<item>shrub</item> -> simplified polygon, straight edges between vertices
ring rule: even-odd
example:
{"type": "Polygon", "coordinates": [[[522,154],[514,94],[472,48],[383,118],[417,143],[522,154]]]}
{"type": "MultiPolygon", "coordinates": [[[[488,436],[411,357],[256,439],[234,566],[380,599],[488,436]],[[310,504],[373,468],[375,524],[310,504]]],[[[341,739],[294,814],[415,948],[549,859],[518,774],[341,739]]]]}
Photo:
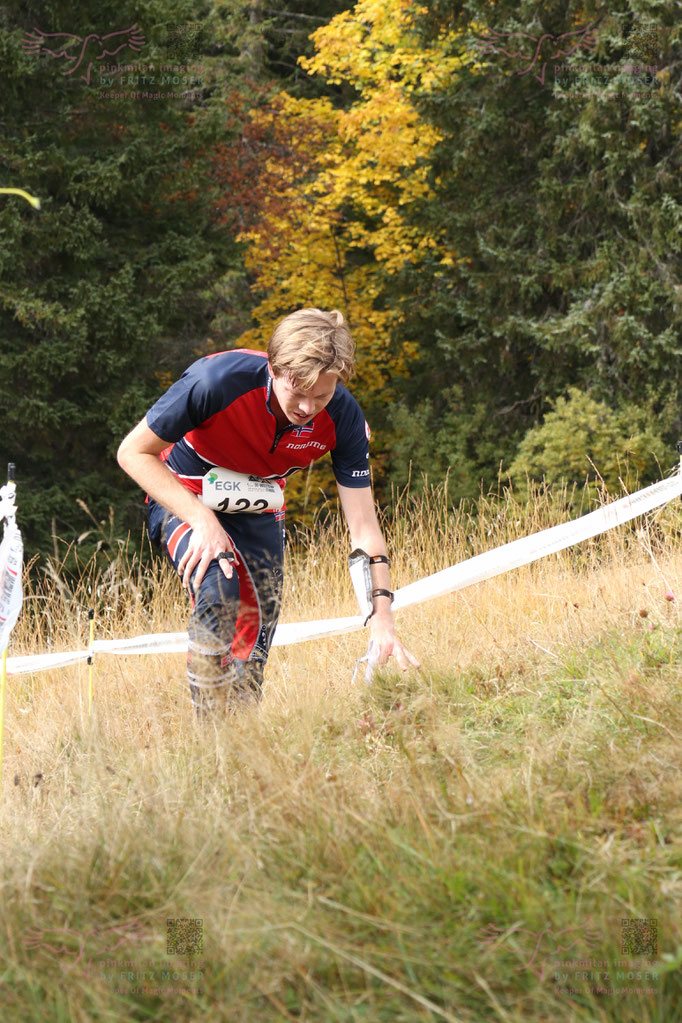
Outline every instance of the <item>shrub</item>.
{"type": "Polygon", "coordinates": [[[570,388],[566,397],[559,397],[542,422],[529,430],[520,443],[509,471],[514,484],[523,484],[526,478],[544,479],[549,485],[563,480],[580,483],[587,479],[602,479],[609,490],[618,490],[620,479],[628,485],[636,480],[655,479],[660,473],[659,463],[665,461],[670,452],[652,418],[650,410],[632,404],[613,409],[576,388],[570,388]]]}

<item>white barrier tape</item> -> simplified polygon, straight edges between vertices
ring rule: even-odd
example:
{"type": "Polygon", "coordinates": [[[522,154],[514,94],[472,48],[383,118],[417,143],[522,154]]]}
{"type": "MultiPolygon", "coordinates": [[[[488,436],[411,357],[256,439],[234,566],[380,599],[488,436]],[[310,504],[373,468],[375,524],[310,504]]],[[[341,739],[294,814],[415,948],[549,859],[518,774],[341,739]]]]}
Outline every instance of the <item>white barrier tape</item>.
{"type": "Polygon", "coordinates": [[[38,655],[7,657],[7,673],[11,675],[38,672],[65,667],[77,663],[86,661],[89,655],[87,651],[67,651],[56,653],[38,655]]]}
{"type": "MultiPolygon", "coordinates": [[[[662,505],[682,494],[682,474],[677,473],[669,478],[616,501],[582,517],[516,540],[405,586],[395,592],[394,609],[402,608],[456,591],[522,566],[612,529],[662,505]]],[[[357,631],[364,627],[361,615],[347,617],[277,625],[272,646],[282,646],[357,631]]],[[[93,646],[94,653],[126,654],[181,653],[187,651],[187,632],[179,633],[151,634],[120,640],[97,640],[93,646]]],[[[7,658],[7,671],[11,674],[20,674],[67,666],[87,659],[89,651],[80,651],[7,658]]]]}
{"type": "Polygon", "coordinates": [[[187,632],[180,633],[173,633],[151,634],[119,640],[95,640],[93,644],[93,653],[143,654],[156,652],[160,653],[187,652],[187,632]]]}
{"type": "MultiPolygon", "coordinates": [[[[188,638],[186,631],[176,633],[150,634],[118,640],[95,640],[92,646],[92,653],[128,654],[171,653],[186,653],[188,638]]],[[[39,655],[11,657],[7,661],[7,670],[9,674],[20,674],[59,668],[86,661],[91,651],[68,651],[39,655]]]]}
{"type": "MultiPolygon", "coordinates": [[[[138,655],[156,653],[187,653],[188,632],[160,634],[147,634],[120,640],[94,640],[92,654],[138,655]]],[[[347,618],[341,618],[310,622],[282,624],[277,627],[272,646],[281,646],[316,638],[359,630],[363,624],[360,615],[347,618]]],[[[60,668],[86,661],[89,655],[89,650],[79,651],[68,651],[38,655],[16,656],[7,659],[7,674],[22,674],[60,668]]]]}
{"type": "Polygon", "coordinates": [[[396,592],[393,608],[397,609],[446,594],[530,563],[596,536],[666,503],[682,493],[682,474],[678,473],[672,477],[602,507],[575,520],[557,525],[476,556],[461,564],[448,568],[402,588],[396,592]]]}

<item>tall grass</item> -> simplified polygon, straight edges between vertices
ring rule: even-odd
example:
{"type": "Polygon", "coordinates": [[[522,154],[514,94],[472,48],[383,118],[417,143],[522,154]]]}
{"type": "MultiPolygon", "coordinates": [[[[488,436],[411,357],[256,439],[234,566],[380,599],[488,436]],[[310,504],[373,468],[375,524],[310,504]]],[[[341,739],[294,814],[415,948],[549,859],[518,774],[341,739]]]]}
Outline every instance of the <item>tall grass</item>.
{"type": "MultiPolygon", "coordinates": [[[[88,717],[86,666],[9,679],[2,794],[3,1019],[11,1020],[254,1020],[407,1021],[425,1020],[670,1021],[679,1019],[681,837],[679,599],[682,595],[679,503],[641,522],[487,583],[399,613],[400,635],[423,662],[420,672],[383,671],[370,687],[349,680],[367,639],[359,634],[273,650],[262,705],[226,720],[199,725],[190,712],[182,656],[97,658],[93,717],[88,717]],[[657,920],[656,979],[627,979],[635,954],[621,953],[622,920],[657,920]],[[194,923],[183,951],[168,920],[202,921],[203,952],[194,923]],[[556,961],[610,966],[554,967],[556,961]]],[[[161,561],[146,567],[131,549],[67,587],[55,565],[30,595],[13,638],[12,654],[86,645],[88,608],[95,605],[98,637],[184,628],[187,609],[181,586],[161,561]]],[[[510,491],[482,501],[478,510],[451,507],[443,488],[430,488],[418,498],[396,493],[389,531],[395,586],[564,519],[573,494],[534,492],[522,503],[510,491]]],[[[324,526],[291,537],[282,620],[354,614],[343,529],[331,515],[324,526]]]]}

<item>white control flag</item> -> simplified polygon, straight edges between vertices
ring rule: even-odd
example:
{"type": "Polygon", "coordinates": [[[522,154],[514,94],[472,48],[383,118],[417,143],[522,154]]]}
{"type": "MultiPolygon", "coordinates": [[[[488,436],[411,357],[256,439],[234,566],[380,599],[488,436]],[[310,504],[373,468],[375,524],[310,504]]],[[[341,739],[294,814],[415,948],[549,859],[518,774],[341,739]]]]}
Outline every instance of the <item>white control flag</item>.
{"type": "Polygon", "coordinates": [[[22,581],[23,543],[21,533],[15,522],[15,508],[14,503],[15,483],[9,483],[0,489],[0,518],[5,520],[3,540],[0,544],[0,655],[4,652],[8,644],[10,634],[18,618],[22,603],[22,581]]]}

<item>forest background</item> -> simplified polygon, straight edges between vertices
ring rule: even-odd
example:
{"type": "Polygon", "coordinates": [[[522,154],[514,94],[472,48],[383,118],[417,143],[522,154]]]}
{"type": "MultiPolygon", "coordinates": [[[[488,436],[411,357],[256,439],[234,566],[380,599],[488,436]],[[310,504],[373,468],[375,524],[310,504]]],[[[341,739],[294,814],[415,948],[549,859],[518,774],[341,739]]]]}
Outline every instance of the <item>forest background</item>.
{"type": "MultiPolygon", "coordinates": [[[[523,489],[526,479],[582,481],[597,472],[608,485],[655,479],[673,463],[682,421],[679,407],[682,267],[680,4],[642,0],[525,2],[342,0],[123,0],[113,13],[92,0],[0,3],[0,185],[26,188],[43,202],[38,213],[17,197],[2,197],[0,208],[0,464],[17,463],[20,523],[32,554],[88,553],[140,529],[142,496],[115,464],[117,443],[184,368],[202,354],[242,346],[264,348],[275,321],[299,306],[342,309],[358,344],[358,373],[352,387],[372,427],[374,482],[379,502],[389,506],[396,488],[447,478],[451,501],[471,501],[504,479],[523,489]],[[87,38],[136,26],[138,43],[97,62],[101,44],[87,38]],[[54,42],[39,33],[68,33],[63,58],[54,42]]],[[[309,521],[322,493],[333,496],[331,468],[325,461],[290,485],[291,519],[309,521]]]]}

